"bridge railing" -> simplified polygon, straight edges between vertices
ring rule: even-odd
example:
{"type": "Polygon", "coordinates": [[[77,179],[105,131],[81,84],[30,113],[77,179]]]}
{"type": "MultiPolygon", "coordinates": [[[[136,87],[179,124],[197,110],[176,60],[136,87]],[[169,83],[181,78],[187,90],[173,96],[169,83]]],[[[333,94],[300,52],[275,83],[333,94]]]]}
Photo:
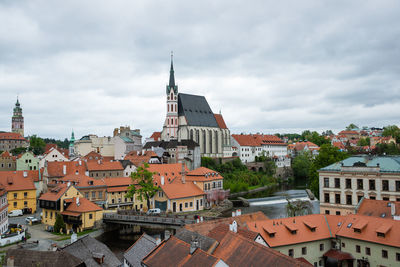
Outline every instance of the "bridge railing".
{"type": "Polygon", "coordinates": [[[196,222],[194,219],[172,218],[174,217],[157,216],[137,215],[126,215],[111,213],[103,213],[103,219],[106,220],[120,221],[129,222],[133,222],[154,223],[164,224],[179,225],[192,224],[196,222]]]}

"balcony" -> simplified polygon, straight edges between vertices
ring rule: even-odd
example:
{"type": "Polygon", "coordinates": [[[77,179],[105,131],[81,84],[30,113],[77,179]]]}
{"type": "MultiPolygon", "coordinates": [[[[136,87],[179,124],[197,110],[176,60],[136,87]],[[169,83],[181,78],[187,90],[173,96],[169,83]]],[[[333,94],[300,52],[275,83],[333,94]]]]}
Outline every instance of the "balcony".
{"type": "Polygon", "coordinates": [[[63,219],[66,224],[72,224],[81,225],[82,223],[82,219],[81,221],[80,217],[73,217],[67,216],[63,216],[63,219]]]}

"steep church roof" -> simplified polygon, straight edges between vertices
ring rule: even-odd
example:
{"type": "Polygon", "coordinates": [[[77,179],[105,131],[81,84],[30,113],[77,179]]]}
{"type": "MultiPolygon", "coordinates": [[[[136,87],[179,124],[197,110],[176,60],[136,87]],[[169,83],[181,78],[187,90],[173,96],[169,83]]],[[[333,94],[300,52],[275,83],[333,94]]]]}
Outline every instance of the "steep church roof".
{"type": "Polygon", "coordinates": [[[178,116],[185,116],[188,125],[191,126],[219,127],[217,122],[211,109],[207,101],[204,96],[194,95],[179,93],[178,96],[178,116]]]}

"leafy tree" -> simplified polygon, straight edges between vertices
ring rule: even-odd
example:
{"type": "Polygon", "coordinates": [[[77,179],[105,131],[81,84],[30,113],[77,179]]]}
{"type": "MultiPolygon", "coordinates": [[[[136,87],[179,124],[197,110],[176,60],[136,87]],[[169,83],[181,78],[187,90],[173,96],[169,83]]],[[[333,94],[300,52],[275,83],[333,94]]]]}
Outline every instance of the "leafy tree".
{"type": "Polygon", "coordinates": [[[333,131],[331,130],[327,130],[323,132],[322,133],[323,136],[327,136],[334,135],[333,131]]]}
{"type": "Polygon", "coordinates": [[[305,215],[312,214],[312,205],[310,201],[298,200],[294,200],[292,201],[287,198],[286,197],[287,202],[286,209],[288,217],[292,217],[305,215]]]}
{"type": "Polygon", "coordinates": [[[346,130],[358,129],[359,127],[356,125],[352,123],[350,124],[346,127],[346,130]]]}
{"type": "Polygon", "coordinates": [[[39,155],[44,153],[46,151],[44,151],[46,144],[41,138],[36,136],[37,135],[34,135],[30,137],[30,145],[29,150],[31,150],[35,155],[39,155]]]}
{"type": "Polygon", "coordinates": [[[13,154],[15,156],[16,156],[25,152],[26,152],[27,148],[23,147],[19,147],[14,149],[13,149],[10,151],[12,155],[13,154]]]}
{"type": "Polygon", "coordinates": [[[334,147],[330,144],[324,144],[320,147],[319,154],[315,158],[312,163],[309,174],[310,174],[310,188],[312,192],[313,192],[315,196],[319,196],[319,179],[318,170],[331,164],[335,163],[344,159],[348,157],[348,155],[346,152],[342,152],[336,147],[334,147]]]}
{"type": "Polygon", "coordinates": [[[382,135],[386,137],[389,136],[391,136],[396,139],[396,143],[400,143],[400,130],[398,126],[394,125],[390,125],[385,127],[384,128],[382,135]]]}
{"type": "Polygon", "coordinates": [[[138,199],[141,201],[146,200],[147,202],[147,206],[150,210],[150,199],[155,196],[156,192],[159,191],[159,187],[154,185],[153,180],[153,173],[148,170],[149,166],[146,162],[144,165],[137,168],[137,171],[132,173],[131,176],[133,184],[128,187],[128,191],[125,197],[129,198],[133,198],[136,194],[138,199]]]}
{"type": "Polygon", "coordinates": [[[373,149],[373,154],[382,155],[398,155],[400,154],[400,150],[399,146],[395,144],[393,142],[389,144],[377,144],[374,150],[373,149]]]}
{"type": "Polygon", "coordinates": [[[276,165],[274,161],[270,158],[267,158],[264,162],[264,166],[266,174],[269,176],[271,176],[275,175],[277,166],[276,165]]]}
{"type": "Polygon", "coordinates": [[[302,153],[293,159],[292,166],[293,174],[296,180],[303,180],[308,179],[309,175],[310,168],[312,163],[312,158],[310,154],[311,153],[302,153]]]}
{"type": "Polygon", "coordinates": [[[61,214],[57,214],[55,223],[54,224],[54,232],[59,233],[61,229],[65,230],[66,226],[64,222],[63,218],[61,214]]]}
{"type": "Polygon", "coordinates": [[[368,137],[366,138],[360,138],[357,143],[358,146],[369,146],[370,144],[370,138],[368,137]]]}
{"type": "Polygon", "coordinates": [[[320,135],[319,133],[315,131],[311,132],[308,130],[307,130],[302,133],[302,139],[305,140],[312,142],[319,146],[320,146],[323,144],[331,142],[327,139],[326,139],[324,135],[320,135]]]}

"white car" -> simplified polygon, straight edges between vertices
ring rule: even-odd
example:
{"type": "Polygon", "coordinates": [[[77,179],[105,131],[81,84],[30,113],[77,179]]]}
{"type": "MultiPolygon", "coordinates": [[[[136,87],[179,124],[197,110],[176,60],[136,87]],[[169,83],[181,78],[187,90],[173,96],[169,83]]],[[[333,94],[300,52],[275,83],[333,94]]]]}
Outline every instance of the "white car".
{"type": "Polygon", "coordinates": [[[149,209],[146,214],[149,215],[154,215],[162,213],[160,212],[162,211],[158,208],[153,208],[155,209],[149,209]]]}
{"type": "Polygon", "coordinates": [[[32,216],[27,217],[25,220],[28,224],[30,222],[34,223],[40,221],[38,219],[32,216]]]}
{"type": "Polygon", "coordinates": [[[23,214],[22,210],[13,210],[9,212],[8,215],[10,217],[22,216],[23,214]]]}

